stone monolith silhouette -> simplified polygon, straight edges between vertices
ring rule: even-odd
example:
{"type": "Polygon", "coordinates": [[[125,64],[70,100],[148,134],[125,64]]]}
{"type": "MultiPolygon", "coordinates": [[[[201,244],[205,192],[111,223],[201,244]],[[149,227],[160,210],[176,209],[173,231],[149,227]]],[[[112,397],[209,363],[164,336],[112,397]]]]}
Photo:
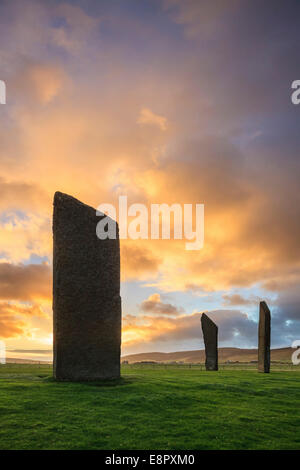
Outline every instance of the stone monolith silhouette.
{"type": "Polygon", "coordinates": [[[270,311],[265,301],[261,301],[260,304],[259,318],[258,337],[258,369],[260,372],[269,373],[270,371],[270,348],[271,326],[271,318],[270,311]]]}
{"type": "Polygon", "coordinates": [[[118,229],[116,225],[117,238],[101,240],[96,236],[96,227],[101,218],[96,215],[96,210],[65,194],[56,191],[54,198],[53,233],[53,306],[54,328],[54,376],[57,380],[86,381],[120,377],[121,310],[120,287],[120,255],[118,229]]]}
{"type": "Polygon", "coordinates": [[[205,362],[206,370],[211,371],[218,371],[218,327],[207,315],[203,313],[201,317],[201,323],[203,334],[204,339],[206,360],[205,362]]]}

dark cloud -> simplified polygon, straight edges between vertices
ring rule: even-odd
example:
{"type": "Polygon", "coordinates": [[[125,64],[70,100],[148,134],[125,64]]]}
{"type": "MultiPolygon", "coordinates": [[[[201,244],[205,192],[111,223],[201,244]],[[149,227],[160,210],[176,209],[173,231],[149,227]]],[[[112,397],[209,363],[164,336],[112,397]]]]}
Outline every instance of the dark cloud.
{"type": "Polygon", "coordinates": [[[259,299],[256,297],[249,298],[245,298],[238,294],[225,294],[221,297],[223,297],[223,305],[226,306],[248,305],[254,305],[258,303],[259,299]]]}
{"type": "Polygon", "coordinates": [[[162,302],[159,294],[154,294],[150,296],[149,297],[149,298],[141,303],[140,307],[143,312],[157,314],[169,315],[174,316],[178,315],[183,312],[183,309],[175,306],[169,303],[162,302]]]}
{"type": "MultiPolygon", "coordinates": [[[[155,316],[148,315],[136,317],[130,315],[124,317],[123,326],[125,340],[123,342],[125,348],[130,347],[133,342],[136,349],[143,344],[143,348],[148,345],[148,350],[151,350],[156,344],[169,343],[170,345],[175,342],[177,344],[187,345],[190,340],[199,340],[200,344],[202,336],[200,318],[201,320],[201,313],[188,314],[172,317],[153,315],[155,316]],[[126,340],[128,333],[130,338],[135,335],[135,341],[126,340]]],[[[208,316],[219,326],[219,343],[234,344],[241,347],[248,347],[257,343],[257,323],[249,318],[246,314],[238,310],[224,310],[207,311],[208,316]]]]}
{"type": "Polygon", "coordinates": [[[32,301],[38,299],[51,299],[51,281],[52,275],[50,266],[45,264],[14,265],[9,263],[0,263],[0,299],[13,300],[32,301]]]}
{"type": "MultiPolygon", "coordinates": [[[[298,283],[291,286],[284,291],[280,292],[276,304],[276,308],[278,320],[280,319],[282,323],[291,321],[294,322],[299,322],[297,326],[299,333],[300,338],[300,296],[299,283],[298,283]]],[[[294,323],[294,328],[296,326],[294,323]]]]}

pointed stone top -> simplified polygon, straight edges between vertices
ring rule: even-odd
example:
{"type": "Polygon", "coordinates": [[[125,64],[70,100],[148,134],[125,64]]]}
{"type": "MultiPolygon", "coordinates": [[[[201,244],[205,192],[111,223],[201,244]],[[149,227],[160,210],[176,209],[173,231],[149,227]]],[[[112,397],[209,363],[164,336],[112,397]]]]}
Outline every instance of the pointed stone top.
{"type": "MultiPolygon", "coordinates": [[[[100,220],[99,217],[104,217],[104,215],[101,216],[100,213],[97,212],[95,208],[84,203],[72,196],[62,192],[58,191],[56,191],[54,195],[54,199],[53,202],[54,208],[60,208],[64,209],[71,210],[85,209],[92,217],[96,216],[96,211],[97,213],[97,220],[100,220]]],[[[116,223],[116,224],[118,228],[118,223],[114,220],[110,218],[112,217],[107,216],[109,219],[116,223]]]]}
{"type": "Polygon", "coordinates": [[[202,325],[206,325],[218,329],[217,325],[204,313],[202,313],[201,318],[201,323],[202,325]]]}
{"type": "Polygon", "coordinates": [[[54,206],[62,204],[66,204],[70,203],[71,204],[75,204],[86,207],[91,209],[95,212],[97,210],[92,207],[86,204],[85,204],[74,197],[65,193],[59,192],[61,191],[56,191],[54,195],[54,203],[53,201],[54,206]]]}
{"type": "Polygon", "coordinates": [[[260,304],[260,310],[261,308],[264,312],[266,314],[270,315],[270,311],[268,306],[266,302],[265,301],[261,301],[260,304]]]}

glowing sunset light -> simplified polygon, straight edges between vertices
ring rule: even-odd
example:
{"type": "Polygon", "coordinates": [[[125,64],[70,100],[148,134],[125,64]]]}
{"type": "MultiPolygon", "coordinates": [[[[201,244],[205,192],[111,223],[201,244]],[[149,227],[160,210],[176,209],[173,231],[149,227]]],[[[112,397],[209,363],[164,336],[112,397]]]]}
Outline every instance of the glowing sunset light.
{"type": "Polygon", "coordinates": [[[55,190],[65,192],[96,208],[102,203],[118,204],[120,194],[128,197],[128,204],[142,204],[149,209],[152,204],[204,204],[205,232],[203,248],[190,252],[184,248],[186,240],[121,239],[121,261],[123,316],[123,354],[154,350],[172,351],[203,348],[199,316],[206,310],[222,328],[219,346],[257,347],[258,300],[266,298],[276,320],[272,325],[272,348],[287,346],[300,337],[299,160],[299,107],[291,103],[291,82],[299,78],[294,52],[298,39],[297,15],[286,10],[283,16],[268,10],[264,23],[258,20],[255,2],[230,2],[230,15],[219,1],[214,8],[202,6],[202,2],[169,0],[150,2],[113,2],[85,1],[43,2],[28,0],[25,12],[22,1],[0,2],[1,77],[6,86],[6,103],[0,106],[0,340],[5,340],[8,350],[41,350],[52,344],[52,203],[55,190]]]}

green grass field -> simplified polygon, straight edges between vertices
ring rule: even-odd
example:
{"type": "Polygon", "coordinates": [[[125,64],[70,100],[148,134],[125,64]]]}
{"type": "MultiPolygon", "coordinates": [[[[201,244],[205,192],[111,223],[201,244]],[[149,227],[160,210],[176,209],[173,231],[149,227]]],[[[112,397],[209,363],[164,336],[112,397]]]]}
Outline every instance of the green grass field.
{"type": "Polygon", "coordinates": [[[260,374],[253,370],[222,370],[218,372],[208,372],[186,367],[136,367],[123,366],[121,381],[105,383],[56,383],[51,377],[51,368],[47,366],[25,365],[0,365],[0,449],[157,449],[161,450],[210,449],[300,449],[300,371],[275,371],[268,375],[260,374]]]}

